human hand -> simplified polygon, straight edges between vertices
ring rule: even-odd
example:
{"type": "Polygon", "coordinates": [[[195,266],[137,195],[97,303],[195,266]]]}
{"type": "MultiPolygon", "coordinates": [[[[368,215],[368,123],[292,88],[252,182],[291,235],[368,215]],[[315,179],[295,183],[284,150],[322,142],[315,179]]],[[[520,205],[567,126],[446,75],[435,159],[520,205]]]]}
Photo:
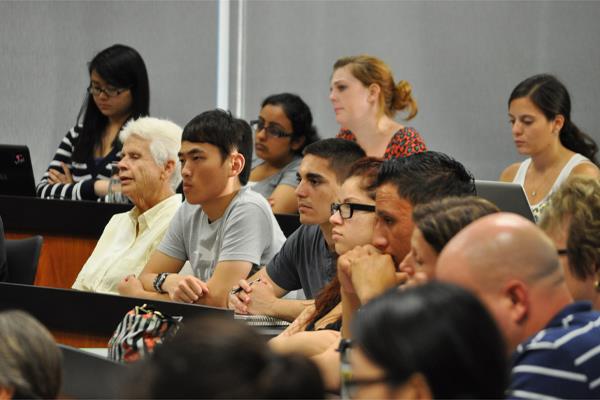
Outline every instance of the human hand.
{"type": "Polygon", "coordinates": [[[120,295],[132,297],[141,297],[140,293],[144,291],[142,283],[135,275],[128,275],[119,282],[117,286],[117,290],[120,295]]]}
{"type": "Polygon", "coordinates": [[[235,310],[235,313],[240,314],[248,314],[248,307],[247,305],[250,301],[250,296],[247,294],[251,292],[251,283],[244,279],[239,281],[238,286],[233,288],[229,295],[228,300],[228,308],[235,310]]]}
{"type": "Polygon", "coordinates": [[[245,285],[242,286],[240,281],[240,286],[243,290],[238,293],[238,298],[242,303],[239,308],[244,314],[258,314],[273,315],[273,305],[279,299],[275,295],[274,288],[270,282],[263,280],[258,280],[251,282],[244,281],[245,285]]]}
{"type": "Polygon", "coordinates": [[[345,255],[343,262],[342,268],[345,281],[342,285],[346,284],[354,290],[361,302],[363,304],[388,289],[403,283],[408,279],[408,275],[403,272],[398,272],[391,256],[387,254],[382,254],[378,249],[371,245],[365,245],[356,247],[345,255]]]}
{"type": "Polygon", "coordinates": [[[184,276],[177,274],[169,274],[166,278],[163,284],[162,289],[168,293],[170,299],[173,301],[188,303],[195,303],[202,297],[206,296],[209,292],[207,284],[194,276],[184,276]]]}
{"type": "Polygon", "coordinates": [[[70,170],[67,165],[61,162],[61,166],[64,173],[62,173],[52,167],[48,171],[48,179],[51,184],[67,184],[74,183],[70,170]]]}

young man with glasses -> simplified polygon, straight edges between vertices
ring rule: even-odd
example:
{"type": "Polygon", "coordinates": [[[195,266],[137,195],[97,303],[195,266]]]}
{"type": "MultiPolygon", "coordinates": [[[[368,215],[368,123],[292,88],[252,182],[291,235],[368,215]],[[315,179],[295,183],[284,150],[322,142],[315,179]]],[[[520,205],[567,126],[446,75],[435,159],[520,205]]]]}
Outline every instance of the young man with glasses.
{"type": "Polygon", "coordinates": [[[287,292],[302,288],[307,299],[313,299],[316,295],[332,278],[335,273],[336,254],[332,249],[331,231],[332,227],[329,221],[331,204],[337,199],[339,189],[353,163],[366,155],[356,143],[339,139],[326,139],[307,146],[304,151],[304,156],[298,174],[299,183],[296,189],[297,203],[302,226],[287,239],[280,251],[269,264],[248,280],[242,280],[239,284],[241,290],[231,294],[229,300],[229,306],[242,314],[265,314],[288,320],[294,320],[311,301],[304,301],[281,299],[287,292]]]}

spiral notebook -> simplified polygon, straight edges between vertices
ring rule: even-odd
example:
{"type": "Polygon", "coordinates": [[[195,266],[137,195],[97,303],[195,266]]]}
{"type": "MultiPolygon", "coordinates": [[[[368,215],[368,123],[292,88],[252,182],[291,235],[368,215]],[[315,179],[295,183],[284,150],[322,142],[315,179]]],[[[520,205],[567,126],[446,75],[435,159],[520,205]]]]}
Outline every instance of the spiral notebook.
{"type": "Polygon", "coordinates": [[[264,315],[252,315],[234,314],[234,319],[237,320],[244,321],[247,325],[251,326],[272,327],[286,327],[290,325],[290,322],[270,316],[264,315]]]}

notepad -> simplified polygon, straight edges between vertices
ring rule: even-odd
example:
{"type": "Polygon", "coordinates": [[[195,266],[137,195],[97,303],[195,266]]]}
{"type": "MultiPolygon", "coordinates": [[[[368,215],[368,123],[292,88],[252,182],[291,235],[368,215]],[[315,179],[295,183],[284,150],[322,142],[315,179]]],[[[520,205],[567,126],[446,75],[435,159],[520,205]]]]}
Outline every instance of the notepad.
{"type": "Polygon", "coordinates": [[[290,325],[290,322],[270,316],[264,315],[252,315],[234,314],[234,319],[246,322],[246,324],[250,326],[275,327],[285,327],[290,325]]]}

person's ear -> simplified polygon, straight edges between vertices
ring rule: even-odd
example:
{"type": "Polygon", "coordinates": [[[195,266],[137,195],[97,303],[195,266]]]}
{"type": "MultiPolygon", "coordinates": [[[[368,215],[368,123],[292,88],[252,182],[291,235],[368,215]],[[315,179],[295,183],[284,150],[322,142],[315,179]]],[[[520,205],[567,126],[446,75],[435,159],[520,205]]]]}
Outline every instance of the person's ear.
{"type": "Polygon", "coordinates": [[[230,161],[231,165],[230,170],[230,176],[236,176],[240,175],[244,168],[245,164],[245,160],[244,156],[240,153],[236,151],[230,155],[230,161]]]}
{"type": "Polygon", "coordinates": [[[380,86],[378,84],[372,83],[368,88],[369,93],[368,97],[369,101],[374,102],[378,102],[381,90],[380,86]]]}
{"type": "Polygon", "coordinates": [[[291,152],[292,151],[296,151],[300,149],[304,144],[306,140],[306,136],[302,136],[291,140],[290,145],[291,152]]]}
{"type": "Polygon", "coordinates": [[[167,160],[163,167],[160,175],[162,180],[166,180],[170,179],[171,175],[174,173],[176,165],[174,160],[167,160]]]}
{"type": "Polygon", "coordinates": [[[525,284],[518,280],[511,280],[506,285],[504,289],[504,294],[507,300],[508,300],[509,314],[511,321],[517,324],[521,324],[528,318],[530,304],[529,303],[529,295],[528,290],[525,284]]]}
{"type": "Polygon", "coordinates": [[[553,122],[553,132],[558,135],[563,127],[565,122],[565,117],[561,114],[559,114],[555,116],[553,122]]]}
{"type": "Polygon", "coordinates": [[[413,373],[402,385],[391,391],[391,395],[390,398],[397,399],[405,399],[430,400],[434,398],[426,378],[422,373],[413,373]]]}

